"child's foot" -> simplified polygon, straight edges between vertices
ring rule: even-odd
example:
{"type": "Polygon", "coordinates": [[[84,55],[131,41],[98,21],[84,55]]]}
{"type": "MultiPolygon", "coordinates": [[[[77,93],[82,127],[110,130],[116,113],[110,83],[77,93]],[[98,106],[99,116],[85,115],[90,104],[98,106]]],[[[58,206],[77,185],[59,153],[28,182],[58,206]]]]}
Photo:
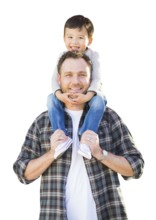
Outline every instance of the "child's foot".
{"type": "Polygon", "coordinates": [[[80,144],[80,146],[78,152],[79,154],[88,159],[91,159],[92,155],[91,157],[91,152],[89,146],[85,144],[80,144]]]}
{"type": "Polygon", "coordinates": [[[56,147],[54,155],[54,159],[56,159],[62,155],[69,147],[73,141],[72,140],[69,136],[67,139],[67,141],[64,141],[66,142],[60,144],[56,147]]]}

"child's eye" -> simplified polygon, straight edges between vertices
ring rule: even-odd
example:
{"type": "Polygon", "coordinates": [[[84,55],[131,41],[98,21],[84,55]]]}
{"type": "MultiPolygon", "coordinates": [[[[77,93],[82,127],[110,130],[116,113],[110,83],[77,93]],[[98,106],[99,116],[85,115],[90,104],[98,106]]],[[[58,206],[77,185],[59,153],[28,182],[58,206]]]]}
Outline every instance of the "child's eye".
{"type": "Polygon", "coordinates": [[[72,36],[68,36],[69,39],[72,39],[72,36]]]}

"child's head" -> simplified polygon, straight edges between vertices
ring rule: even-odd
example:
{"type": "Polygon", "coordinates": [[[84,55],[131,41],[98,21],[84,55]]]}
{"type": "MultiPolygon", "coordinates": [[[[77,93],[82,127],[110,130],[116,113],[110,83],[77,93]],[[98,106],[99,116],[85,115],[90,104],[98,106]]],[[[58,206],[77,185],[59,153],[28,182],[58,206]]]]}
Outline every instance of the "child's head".
{"type": "Polygon", "coordinates": [[[91,44],[94,31],[94,27],[91,21],[87,18],[81,15],[75,15],[77,16],[73,16],[66,21],[64,28],[64,40],[67,50],[71,51],[75,51],[84,52],[89,45],[91,44]]]}

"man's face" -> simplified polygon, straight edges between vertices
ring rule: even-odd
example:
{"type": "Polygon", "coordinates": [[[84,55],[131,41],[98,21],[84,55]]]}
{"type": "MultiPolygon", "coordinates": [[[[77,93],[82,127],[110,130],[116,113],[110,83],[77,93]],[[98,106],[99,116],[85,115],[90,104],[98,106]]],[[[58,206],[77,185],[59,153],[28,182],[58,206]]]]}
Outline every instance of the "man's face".
{"type": "Polygon", "coordinates": [[[90,68],[84,59],[82,58],[75,59],[71,58],[67,58],[63,63],[60,70],[60,74],[58,74],[58,81],[60,85],[61,89],[63,93],[69,93],[73,94],[78,93],[86,93],[87,89],[88,89],[90,84],[91,72],[90,68]]]}

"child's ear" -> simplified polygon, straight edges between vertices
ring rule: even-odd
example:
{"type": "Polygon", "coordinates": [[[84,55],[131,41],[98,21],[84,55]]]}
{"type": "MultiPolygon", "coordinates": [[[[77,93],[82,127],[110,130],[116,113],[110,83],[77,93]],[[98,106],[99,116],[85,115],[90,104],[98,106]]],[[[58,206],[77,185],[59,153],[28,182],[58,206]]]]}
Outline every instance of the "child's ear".
{"type": "Polygon", "coordinates": [[[92,43],[93,39],[91,36],[89,39],[88,46],[92,43]]]}

